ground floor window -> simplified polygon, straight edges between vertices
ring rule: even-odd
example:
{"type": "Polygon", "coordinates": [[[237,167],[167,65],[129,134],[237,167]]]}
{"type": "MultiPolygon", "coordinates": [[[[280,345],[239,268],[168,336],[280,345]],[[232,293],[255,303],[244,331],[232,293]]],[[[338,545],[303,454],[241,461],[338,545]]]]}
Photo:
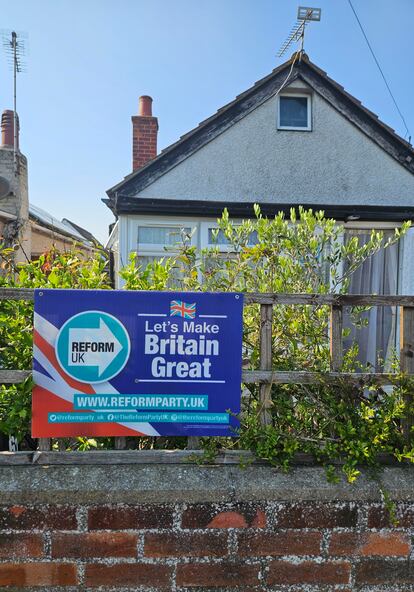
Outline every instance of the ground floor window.
{"type": "MultiPolygon", "coordinates": [[[[396,345],[397,320],[396,307],[373,307],[362,315],[365,320],[365,326],[358,328],[352,325],[349,310],[345,314],[344,325],[349,328],[350,334],[345,340],[345,347],[349,347],[354,340],[358,341],[359,349],[359,361],[364,365],[368,364],[379,371],[384,370],[384,365],[381,360],[390,360],[396,345]]],[[[389,295],[398,294],[399,242],[386,249],[382,249],[368,260],[352,274],[348,293],[353,294],[368,294],[389,295]]],[[[359,239],[360,243],[365,244],[369,241],[371,229],[346,229],[344,240],[347,241],[356,235],[359,239]]],[[[394,233],[393,229],[383,230],[385,240],[392,237],[394,233]]]]}
{"type": "MultiPolygon", "coordinates": [[[[178,245],[184,242],[200,249],[215,247],[220,258],[231,259],[232,255],[228,239],[218,227],[216,220],[189,218],[172,218],[159,222],[156,218],[147,216],[128,220],[129,250],[138,252],[138,263],[144,266],[153,261],[173,255],[178,245]]],[[[363,315],[367,325],[357,329],[351,322],[349,311],[345,311],[344,325],[351,332],[345,339],[345,347],[349,348],[354,340],[359,343],[359,360],[364,366],[368,365],[379,371],[385,368],[378,358],[389,359],[396,346],[397,324],[396,307],[373,307],[363,315]]],[[[398,275],[401,244],[397,243],[368,259],[352,276],[348,292],[352,294],[398,294],[398,275]]],[[[366,224],[356,223],[345,223],[344,242],[356,236],[362,244],[368,243],[372,228],[382,229],[386,240],[394,234],[394,227],[390,224],[366,224]]],[[[249,245],[257,244],[258,237],[253,231],[247,241],[249,245]]],[[[321,269],[321,273],[328,279],[330,269],[321,269]]],[[[233,221],[237,229],[237,220],[233,221]]]]}

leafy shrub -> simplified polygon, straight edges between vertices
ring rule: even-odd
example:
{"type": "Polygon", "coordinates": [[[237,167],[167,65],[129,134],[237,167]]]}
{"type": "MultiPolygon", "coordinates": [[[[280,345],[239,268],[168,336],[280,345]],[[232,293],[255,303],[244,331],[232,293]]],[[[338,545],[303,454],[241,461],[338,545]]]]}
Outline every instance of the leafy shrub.
{"type": "MultiPolygon", "coordinates": [[[[38,260],[17,267],[13,266],[13,250],[3,248],[0,252],[2,264],[2,272],[0,276],[0,287],[37,288],[103,289],[109,288],[109,280],[105,271],[106,260],[101,252],[87,259],[77,250],[61,253],[54,249],[40,256],[38,260]]],[[[4,300],[0,304],[0,366],[4,369],[26,370],[32,367],[33,302],[4,300]]],[[[32,379],[28,378],[23,384],[8,386],[0,385],[0,432],[13,435],[20,440],[30,432],[32,379]]]]}
{"type": "MultiPolygon", "coordinates": [[[[161,260],[140,268],[139,257],[132,254],[130,264],[120,272],[128,289],[151,289],[155,285],[168,290],[312,293],[346,292],[351,275],[371,256],[399,240],[409,226],[405,224],[386,242],[382,232],[372,231],[369,241],[361,245],[356,237],[344,243],[343,238],[344,228],[331,219],[326,219],[323,213],[300,208],[298,220],[293,208],[289,220],[281,213],[273,219],[264,218],[256,205],[256,219],[234,223],[225,210],[219,222],[215,237],[228,242],[225,254],[217,246],[199,251],[185,238],[161,260]]],[[[338,459],[344,460],[344,470],[351,482],[358,473],[356,466],[361,463],[375,465],[379,452],[410,457],[411,452],[404,442],[400,428],[400,419],[405,412],[403,396],[409,386],[398,373],[398,364],[394,361],[395,389],[383,389],[372,380],[369,384],[353,386],[344,381],[335,385],[326,383],[321,373],[320,385],[270,385],[265,407],[270,420],[265,426],[260,419],[264,412],[257,385],[244,385],[240,432],[237,438],[210,438],[201,440],[208,460],[221,448],[236,448],[251,450],[257,457],[287,468],[296,452],[306,452],[327,465],[338,459]]],[[[294,306],[276,305],[272,328],[273,350],[272,368],[283,371],[302,370],[326,372],[330,369],[329,322],[331,309],[327,306],[294,306]]],[[[257,369],[259,360],[260,311],[258,305],[249,305],[244,308],[244,368],[257,369]]],[[[344,355],[343,370],[350,372],[362,369],[357,361],[358,346],[354,344],[344,355]]],[[[363,309],[354,310],[355,321],[359,322],[363,309]]]]}
{"type": "MultiPolygon", "coordinates": [[[[413,410],[405,408],[404,397],[412,391],[412,381],[399,373],[398,362],[394,359],[395,385],[393,389],[383,389],[372,380],[368,384],[352,385],[344,381],[333,385],[326,382],[322,375],[330,369],[329,336],[329,306],[286,306],[276,305],[272,328],[273,350],[273,369],[278,370],[307,370],[320,372],[320,383],[313,385],[269,385],[265,404],[260,401],[258,384],[243,385],[241,428],[235,438],[202,438],[205,459],[212,459],[218,450],[225,448],[251,450],[256,456],[286,469],[296,452],[307,452],[325,464],[330,478],[335,478],[334,460],[342,459],[348,480],[353,481],[358,473],[357,465],[363,463],[375,467],[379,453],[393,454],[399,460],[414,458],[412,446],[404,441],[400,427],[400,418],[413,410]],[[265,426],[261,420],[264,410],[270,420],[265,426]]],[[[236,223],[231,221],[226,210],[218,222],[216,237],[227,241],[227,250],[224,255],[217,246],[198,252],[183,233],[181,241],[160,260],[141,267],[138,255],[132,255],[130,262],[120,273],[128,290],[160,290],[313,293],[346,292],[352,272],[382,248],[387,248],[403,235],[409,224],[396,231],[393,238],[385,241],[382,233],[373,231],[369,241],[361,245],[356,237],[343,243],[343,228],[322,213],[300,208],[298,220],[293,209],[289,220],[281,213],[273,219],[264,218],[256,206],[256,219],[236,223]]],[[[104,271],[105,259],[99,254],[88,262],[75,252],[63,254],[54,251],[14,271],[6,261],[10,253],[3,250],[3,274],[0,278],[0,286],[59,288],[108,288],[108,279],[104,271]]],[[[28,369],[31,365],[32,303],[4,301],[0,303],[0,360],[3,368],[28,369]]],[[[0,388],[0,431],[22,437],[29,430],[31,380],[22,385],[0,388]]],[[[258,368],[260,316],[259,305],[249,305],[244,308],[243,363],[246,369],[258,368]]],[[[138,448],[185,446],[185,439],[137,438],[138,448]]],[[[345,353],[343,371],[362,369],[357,362],[357,344],[345,353]]],[[[112,440],[91,441],[80,439],[77,447],[109,446],[112,440]]],[[[355,320],[359,323],[361,310],[355,310],[355,320]]]]}

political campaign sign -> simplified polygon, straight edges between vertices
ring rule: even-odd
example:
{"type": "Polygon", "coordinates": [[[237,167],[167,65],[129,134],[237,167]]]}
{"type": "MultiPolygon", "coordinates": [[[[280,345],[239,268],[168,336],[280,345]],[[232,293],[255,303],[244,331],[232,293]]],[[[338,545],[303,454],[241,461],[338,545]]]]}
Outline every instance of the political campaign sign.
{"type": "Polygon", "coordinates": [[[32,430],[33,437],[175,435],[193,436],[206,435],[232,436],[237,434],[238,421],[237,415],[240,411],[243,295],[233,293],[190,293],[107,290],[35,290],[33,374],[34,380],[32,430]]]}

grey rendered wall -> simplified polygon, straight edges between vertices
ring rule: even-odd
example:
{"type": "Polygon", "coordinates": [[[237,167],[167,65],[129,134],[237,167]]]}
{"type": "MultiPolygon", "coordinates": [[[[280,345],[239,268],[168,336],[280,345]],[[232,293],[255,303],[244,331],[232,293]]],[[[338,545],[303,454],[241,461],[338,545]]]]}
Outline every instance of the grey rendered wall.
{"type": "Polygon", "coordinates": [[[277,98],[271,99],[141,192],[137,196],[155,198],[200,199],[228,201],[329,204],[333,203],[379,205],[414,205],[414,176],[401,166],[370,139],[330,106],[319,96],[313,93],[313,132],[283,131],[276,129],[277,98]]]}

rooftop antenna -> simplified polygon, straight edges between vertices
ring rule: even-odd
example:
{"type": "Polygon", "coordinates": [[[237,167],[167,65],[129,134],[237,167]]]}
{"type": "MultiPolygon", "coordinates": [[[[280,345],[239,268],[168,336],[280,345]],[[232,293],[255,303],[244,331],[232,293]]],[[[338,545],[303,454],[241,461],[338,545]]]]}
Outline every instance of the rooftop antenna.
{"type": "Polygon", "coordinates": [[[13,31],[2,31],[3,35],[3,45],[9,65],[13,71],[13,119],[14,127],[13,150],[13,161],[15,174],[17,174],[18,168],[17,159],[18,139],[17,94],[17,74],[25,71],[25,66],[24,59],[26,55],[26,44],[25,42],[27,35],[13,31]]]}
{"type": "Polygon", "coordinates": [[[301,47],[300,52],[303,53],[304,49],[304,38],[306,25],[311,21],[320,21],[321,17],[321,8],[301,7],[298,7],[297,20],[295,24],[292,28],[287,38],[280,48],[277,54],[277,57],[282,57],[291,45],[293,43],[301,40],[301,47]]]}

